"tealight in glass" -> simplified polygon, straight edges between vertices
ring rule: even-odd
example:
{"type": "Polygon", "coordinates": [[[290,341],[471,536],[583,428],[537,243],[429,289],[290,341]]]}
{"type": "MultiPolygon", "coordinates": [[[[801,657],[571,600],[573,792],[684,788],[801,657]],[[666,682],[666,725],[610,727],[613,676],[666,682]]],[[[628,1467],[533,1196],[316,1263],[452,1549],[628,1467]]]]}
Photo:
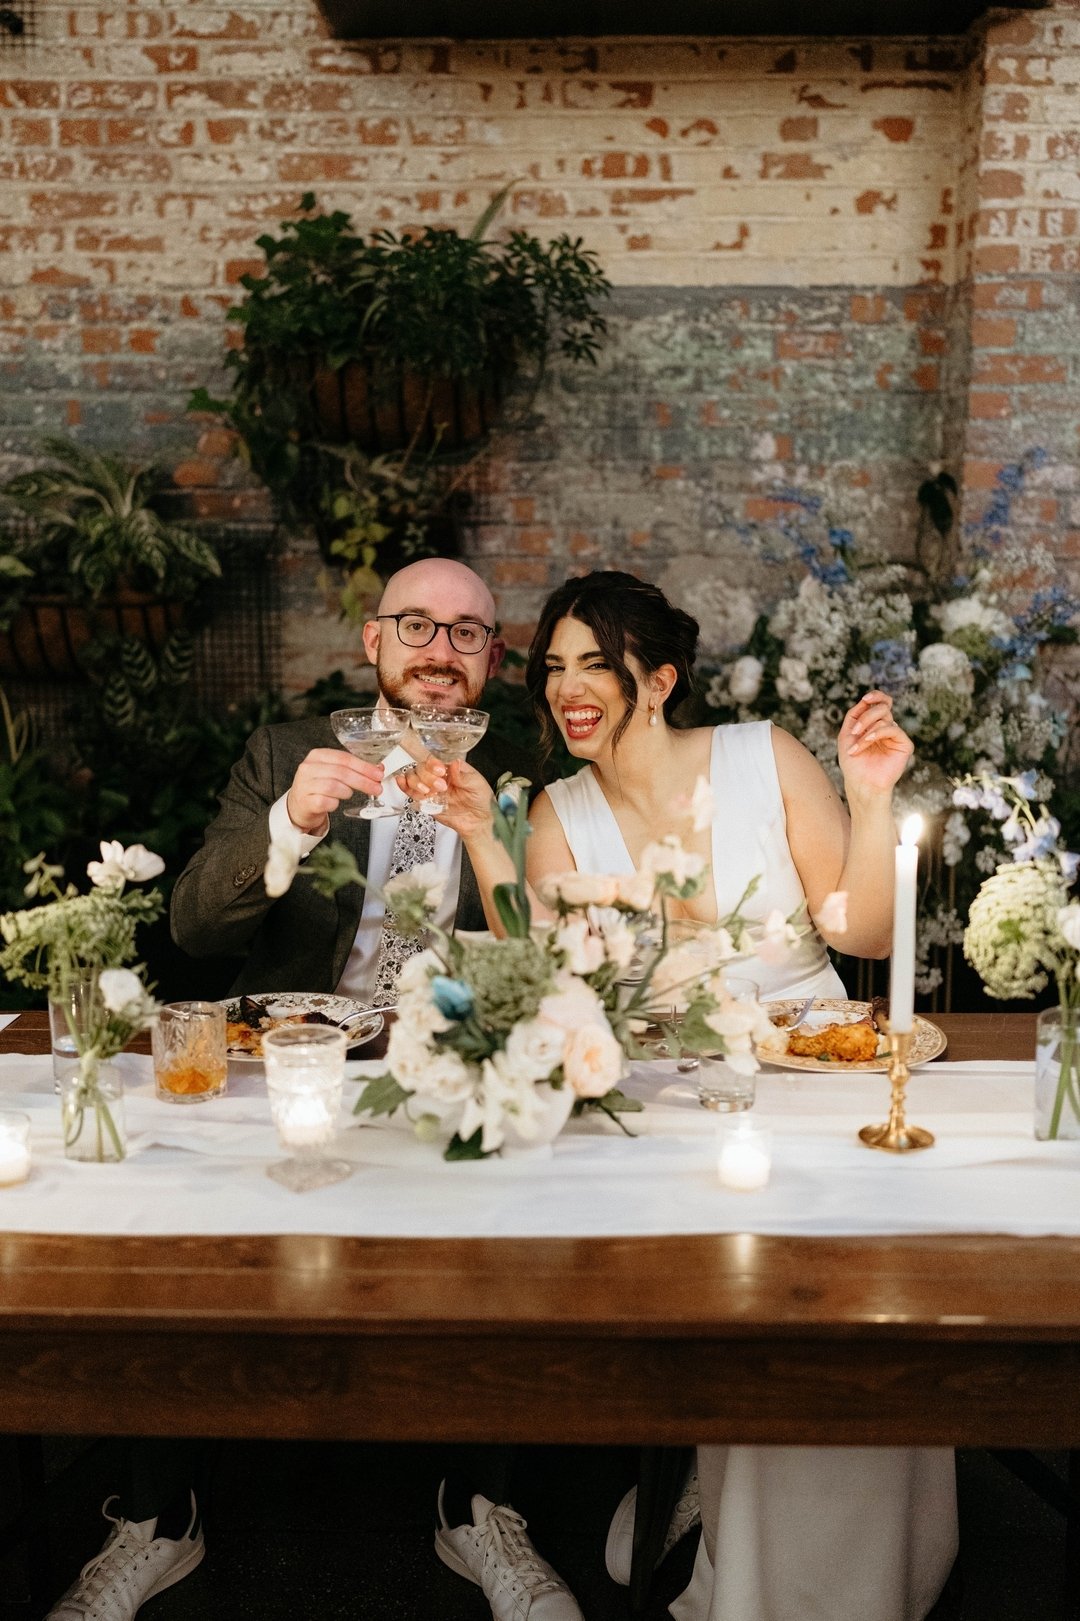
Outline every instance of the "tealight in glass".
{"type": "Polygon", "coordinates": [[[336,1137],[343,1090],[345,1056],[348,1040],[346,1032],[332,1025],[279,1025],[265,1033],[261,1044],[271,1113],[281,1146],[291,1156],[266,1168],[269,1176],[295,1192],[309,1191],[345,1179],[353,1174],[354,1164],[326,1153],[336,1137]]]}

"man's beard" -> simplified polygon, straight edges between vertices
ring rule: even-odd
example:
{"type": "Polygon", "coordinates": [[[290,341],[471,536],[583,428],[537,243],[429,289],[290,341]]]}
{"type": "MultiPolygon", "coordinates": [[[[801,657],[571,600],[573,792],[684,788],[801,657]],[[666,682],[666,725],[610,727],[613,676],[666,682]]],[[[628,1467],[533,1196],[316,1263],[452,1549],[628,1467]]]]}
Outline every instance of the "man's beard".
{"type": "Polygon", "coordinates": [[[408,707],[425,699],[438,704],[438,696],[434,693],[421,694],[410,688],[410,681],[418,677],[445,677],[454,681],[456,685],[445,688],[447,707],[474,707],[481,699],[487,678],[479,673],[474,679],[471,673],[457,668],[430,662],[411,664],[398,674],[391,674],[379,660],[376,665],[380,692],[394,706],[408,707]]]}

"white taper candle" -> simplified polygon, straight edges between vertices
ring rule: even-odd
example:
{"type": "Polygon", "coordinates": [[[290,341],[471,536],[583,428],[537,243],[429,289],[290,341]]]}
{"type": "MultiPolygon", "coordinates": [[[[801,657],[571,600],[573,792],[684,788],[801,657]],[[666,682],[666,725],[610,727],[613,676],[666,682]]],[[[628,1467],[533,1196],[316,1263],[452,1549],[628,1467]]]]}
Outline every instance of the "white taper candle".
{"type": "Polygon", "coordinates": [[[918,841],[923,829],[923,818],[916,813],[905,818],[901,833],[901,840],[895,851],[894,917],[891,964],[889,1017],[891,1030],[900,1033],[911,1032],[913,1025],[917,883],[919,850],[918,841]]]}

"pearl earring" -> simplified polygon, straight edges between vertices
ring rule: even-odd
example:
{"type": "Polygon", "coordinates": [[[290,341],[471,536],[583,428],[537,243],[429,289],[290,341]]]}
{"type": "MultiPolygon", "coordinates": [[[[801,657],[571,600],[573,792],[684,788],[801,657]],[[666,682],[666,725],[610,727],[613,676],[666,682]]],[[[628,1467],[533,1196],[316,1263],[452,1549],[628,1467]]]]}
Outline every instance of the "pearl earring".
{"type": "Polygon", "coordinates": [[[650,708],[649,720],[648,724],[652,727],[655,727],[658,723],[658,718],[656,712],[654,703],[650,701],[649,710],[650,708]]]}

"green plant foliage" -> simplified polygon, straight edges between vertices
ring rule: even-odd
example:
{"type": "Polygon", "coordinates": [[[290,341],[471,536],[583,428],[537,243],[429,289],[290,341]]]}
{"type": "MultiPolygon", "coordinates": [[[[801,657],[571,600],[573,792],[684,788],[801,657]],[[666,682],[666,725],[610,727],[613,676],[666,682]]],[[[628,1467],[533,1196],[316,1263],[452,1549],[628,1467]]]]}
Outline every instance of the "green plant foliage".
{"type": "Polygon", "coordinates": [[[607,325],[597,306],[611,290],[594,254],[565,234],[546,244],[520,230],[495,243],[484,236],[507,191],[497,196],[468,236],[443,227],[399,235],[381,230],[361,237],[346,212],[320,213],[313,193],[302,197],[299,216],[256,240],[267,261],[264,275],[243,277],[244,301],[228,313],[243,328],[243,343],[224,357],[231,376],[231,397],[221,400],[200,387],[191,398],[188,409],[222,415],[238,433],[243,457],[278,498],[286,515],[330,534],[324,549],[347,568],[385,571],[386,550],[396,560],[437,550],[426,537],[429,524],[462,477],[436,481],[437,457],[417,467],[414,442],[399,455],[369,458],[325,445],[312,385],[317,372],[359,363],[377,394],[395,395],[406,376],[432,387],[437,380],[498,382],[530,369],[535,387],[552,349],[573,362],[594,362],[607,325]]]}
{"type": "Polygon", "coordinates": [[[9,624],[26,590],[56,592],[93,601],[120,586],[179,598],[190,598],[207,578],[220,576],[221,569],[214,547],[190,530],[163,518],[155,506],[169,480],[163,469],[129,464],[116,457],[90,451],[62,437],[50,437],[43,443],[51,463],[8,481],[1,493],[9,504],[34,520],[34,533],[1,542],[0,575],[20,582],[0,607],[0,629],[9,624]]]}
{"type": "Polygon", "coordinates": [[[68,792],[54,773],[50,752],[33,746],[29,717],[24,713],[14,715],[2,689],[0,689],[0,849],[5,857],[0,865],[0,912],[24,904],[24,863],[43,849],[53,855],[68,831],[68,792]]]}
{"type": "Polygon", "coordinates": [[[142,643],[130,638],[98,646],[90,660],[91,688],[83,703],[78,732],[81,776],[86,784],[85,824],[95,838],[118,838],[123,844],[141,843],[160,854],[166,862],[166,882],[174,880],[199,843],[233,765],[251,732],[260,724],[284,718],[284,704],[277,695],[265,695],[218,718],[199,708],[192,689],[193,646],[189,634],[178,630],[155,659],[142,643]]]}

